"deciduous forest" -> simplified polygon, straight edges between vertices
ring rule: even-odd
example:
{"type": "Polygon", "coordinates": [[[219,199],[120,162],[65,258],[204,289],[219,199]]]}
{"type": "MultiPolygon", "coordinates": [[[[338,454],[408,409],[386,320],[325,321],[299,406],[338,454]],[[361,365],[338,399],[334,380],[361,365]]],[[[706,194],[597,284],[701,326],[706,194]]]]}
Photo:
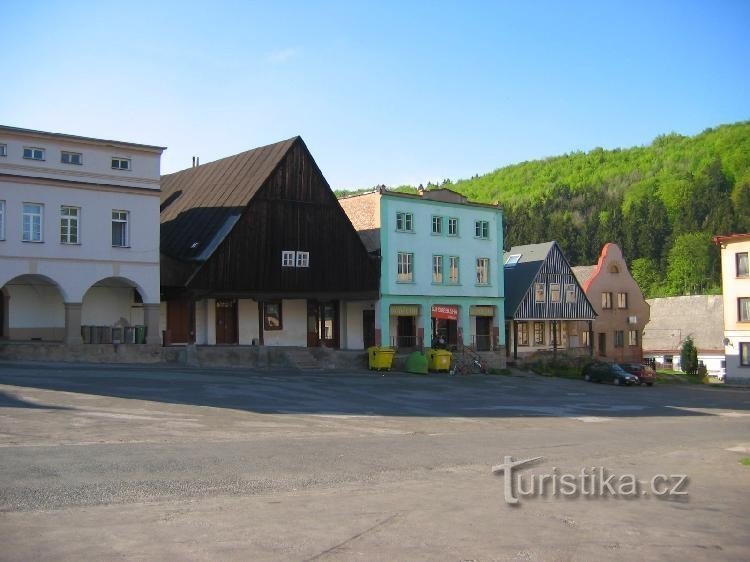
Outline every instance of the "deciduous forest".
{"type": "MultiPolygon", "coordinates": [[[[750,231],[750,125],[749,121],[708,129],[693,137],[671,134],[659,136],[648,146],[609,150],[601,148],[507,166],[486,174],[454,182],[447,179],[438,185],[428,184],[426,188],[447,187],[479,202],[499,202],[504,209],[506,234],[505,247],[557,239],[572,265],[590,265],[596,263],[602,245],[611,240],[622,247],[632,272],[647,297],[720,292],[719,249],[710,241],[713,235],[750,231]]],[[[415,190],[410,186],[399,186],[399,190],[415,190]]]]}

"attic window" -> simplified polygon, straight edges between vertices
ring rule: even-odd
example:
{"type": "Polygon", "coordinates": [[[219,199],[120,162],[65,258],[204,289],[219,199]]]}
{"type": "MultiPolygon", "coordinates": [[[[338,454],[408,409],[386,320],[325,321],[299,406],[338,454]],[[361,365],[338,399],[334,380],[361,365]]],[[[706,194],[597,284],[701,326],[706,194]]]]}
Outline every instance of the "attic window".
{"type": "Polygon", "coordinates": [[[295,251],[282,251],[282,267],[295,267],[295,251]]]}
{"type": "Polygon", "coordinates": [[[519,261],[522,256],[521,254],[512,254],[507,257],[507,258],[504,264],[507,267],[512,267],[516,265],[519,261]]]}
{"type": "Polygon", "coordinates": [[[193,242],[190,247],[190,249],[196,249],[200,244],[200,242],[193,242]]]}
{"type": "Polygon", "coordinates": [[[609,268],[609,273],[616,274],[620,273],[619,272],[619,268],[618,265],[614,264],[612,264],[609,268]]]}

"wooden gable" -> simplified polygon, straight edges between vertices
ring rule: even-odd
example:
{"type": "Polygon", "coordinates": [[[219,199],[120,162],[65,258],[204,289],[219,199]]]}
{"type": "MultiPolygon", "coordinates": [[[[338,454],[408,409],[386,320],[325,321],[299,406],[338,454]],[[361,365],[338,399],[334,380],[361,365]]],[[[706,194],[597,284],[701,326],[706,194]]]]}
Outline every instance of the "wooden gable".
{"type": "Polygon", "coordinates": [[[226,237],[188,283],[188,288],[194,291],[254,296],[264,298],[329,296],[333,298],[346,297],[377,298],[379,273],[378,263],[371,258],[302,140],[297,139],[236,219],[226,237]],[[282,266],[283,251],[308,252],[309,260],[308,267],[282,266]]]}
{"type": "Polygon", "coordinates": [[[586,320],[595,318],[596,314],[584,291],[579,284],[567,260],[558,245],[554,242],[525,293],[513,315],[515,320],[530,320],[534,319],[547,320],[559,319],[570,320],[586,320]],[[560,302],[552,302],[550,286],[558,283],[560,287],[560,302]],[[538,302],[535,289],[537,284],[544,285],[544,298],[543,302],[538,302]],[[566,291],[567,287],[573,287],[575,294],[575,302],[566,302],[566,291]]]}

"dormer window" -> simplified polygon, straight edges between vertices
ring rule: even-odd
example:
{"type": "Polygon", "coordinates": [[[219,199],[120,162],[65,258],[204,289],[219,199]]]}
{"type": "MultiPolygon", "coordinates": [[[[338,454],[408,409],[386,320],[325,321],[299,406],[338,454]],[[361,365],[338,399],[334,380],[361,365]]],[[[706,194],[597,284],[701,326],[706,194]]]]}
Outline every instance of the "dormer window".
{"type": "Polygon", "coordinates": [[[118,170],[131,170],[131,159],[127,158],[113,157],[111,159],[111,168],[118,170]]]}
{"type": "Polygon", "coordinates": [[[519,261],[521,257],[521,254],[510,254],[506,259],[504,265],[507,267],[512,267],[516,265],[519,261]]]}
{"type": "Polygon", "coordinates": [[[23,147],[23,158],[28,159],[41,161],[45,161],[45,149],[41,148],[31,147],[23,147]]]}

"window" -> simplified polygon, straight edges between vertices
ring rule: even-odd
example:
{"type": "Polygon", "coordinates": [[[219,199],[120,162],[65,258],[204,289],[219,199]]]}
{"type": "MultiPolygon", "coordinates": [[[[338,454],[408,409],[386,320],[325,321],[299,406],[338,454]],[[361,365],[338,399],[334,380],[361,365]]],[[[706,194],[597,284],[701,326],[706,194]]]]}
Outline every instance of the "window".
{"type": "Polygon", "coordinates": [[[485,285],[489,284],[489,258],[478,258],[476,261],[476,283],[479,285],[485,285]]]}
{"type": "Polygon", "coordinates": [[[397,282],[413,282],[413,254],[409,253],[399,252],[397,258],[397,282]]]}
{"type": "Polygon", "coordinates": [[[309,251],[296,251],[296,267],[301,268],[305,268],[309,267],[309,251]]]}
{"type": "Polygon", "coordinates": [[[591,338],[591,332],[587,330],[585,330],[580,333],[581,339],[581,346],[584,347],[588,347],[590,346],[591,338]]]}
{"type": "Polygon", "coordinates": [[[61,153],[61,163],[80,165],[82,165],[82,153],[63,151],[61,153]]]}
{"type": "Polygon", "coordinates": [[[736,253],[736,276],[745,278],[749,276],[750,272],[748,257],[748,252],[741,253],[736,253]]]}
{"type": "Polygon", "coordinates": [[[131,159],[127,158],[115,157],[111,157],[111,168],[118,170],[131,170],[131,159]]]}
{"type": "Polygon", "coordinates": [[[0,201],[0,240],[5,240],[5,201],[0,201]]]}
{"type": "Polygon", "coordinates": [[[631,346],[637,346],[638,344],[638,331],[636,330],[629,330],[628,345],[631,346]]]}
{"type": "Polygon", "coordinates": [[[576,297],[575,285],[567,284],[565,287],[565,302],[568,304],[575,304],[577,300],[576,297]]]}
{"type": "Polygon", "coordinates": [[[518,344],[520,346],[529,346],[529,330],[527,322],[517,322],[518,344]]]}
{"type": "Polygon", "coordinates": [[[750,367],[750,342],[740,342],[739,344],[740,366],[746,367],[750,367]]]}
{"type": "Polygon", "coordinates": [[[283,330],[282,313],[282,305],[281,301],[275,301],[271,302],[263,302],[263,322],[264,330],[268,331],[283,330]]]}
{"type": "Polygon", "coordinates": [[[612,293],[610,292],[603,292],[601,295],[601,304],[603,309],[611,309],[612,307],[612,293]]]}
{"type": "Polygon", "coordinates": [[[544,345],[545,341],[545,337],[544,322],[534,322],[534,345],[544,345]]]}
{"type": "Polygon", "coordinates": [[[432,283],[443,283],[443,257],[439,255],[434,255],[432,262],[432,283]]]}
{"type": "Polygon", "coordinates": [[[129,234],[128,229],[128,221],[129,215],[128,211],[118,210],[112,210],[112,247],[128,247],[129,242],[128,237],[129,234]]]}
{"type": "Polygon", "coordinates": [[[43,161],[45,158],[45,149],[41,148],[31,147],[23,147],[23,159],[29,159],[43,161]]]}
{"type": "Polygon", "coordinates": [[[534,283],[535,298],[535,302],[539,303],[543,303],[546,299],[546,289],[544,283],[534,283]]]}
{"type": "Polygon", "coordinates": [[[408,232],[413,232],[413,213],[398,212],[396,216],[396,227],[397,231],[408,232]]]}
{"type": "Polygon", "coordinates": [[[449,273],[448,282],[451,284],[459,284],[459,256],[449,256],[449,273]]]}
{"type": "Polygon", "coordinates": [[[628,298],[627,300],[628,294],[623,292],[618,292],[617,295],[617,308],[620,309],[627,309],[628,307],[628,298]]]}
{"type": "Polygon", "coordinates": [[[456,218],[452,217],[448,219],[448,235],[451,236],[458,236],[458,218],[456,218]]]}
{"type": "Polygon", "coordinates": [[[517,264],[521,257],[521,254],[512,254],[507,257],[505,261],[504,266],[509,267],[513,267],[517,264]]]}
{"type": "Polygon", "coordinates": [[[489,221],[475,221],[475,237],[483,239],[489,239],[489,221]]]}
{"type": "Polygon", "coordinates": [[[742,297],[738,299],[738,322],[750,322],[750,297],[742,297]]]}
{"type": "Polygon", "coordinates": [[[24,203],[23,208],[22,233],[22,240],[28,242],[42,242],[43,238],[42,224],[43,208],[42,204],[24,203]]]}
{"type": "Polygon", "coordinates": [[[433,216],[432,219],[432,234],[436,234],[437,235],[442,234],[442,217],[438,216],[433,216]]]}
{"type": "Polygon", "coordinates": [[[295,263],[295,251],[282,251],[282,264],[281,262],[282,267],[294,267],[295,263]]]}
{"type": "Polygon", "coordinates": [[[76,207],[66,206],[62,206],[60,210],[60,244],[79,244],[79,223],[80,209],[76,207]]]}
{"type": "Polygon", "coordinates": [[[5,144],[0,144],[0,157],[6,157],[7,155],[7,145],[5,144]]]}
{"type": "Polygon", "coordinates": [[[550,302],[557,303],[561,302],[561,285],[558,283],[550,283],[550,302]]]}
{"type": "Polygon", "coordinates": [[[614,346],[617,347],[623,347],[624,345],[624,331],[620,330],[616,330],[618,331],[615,331],[614,346]]]}

